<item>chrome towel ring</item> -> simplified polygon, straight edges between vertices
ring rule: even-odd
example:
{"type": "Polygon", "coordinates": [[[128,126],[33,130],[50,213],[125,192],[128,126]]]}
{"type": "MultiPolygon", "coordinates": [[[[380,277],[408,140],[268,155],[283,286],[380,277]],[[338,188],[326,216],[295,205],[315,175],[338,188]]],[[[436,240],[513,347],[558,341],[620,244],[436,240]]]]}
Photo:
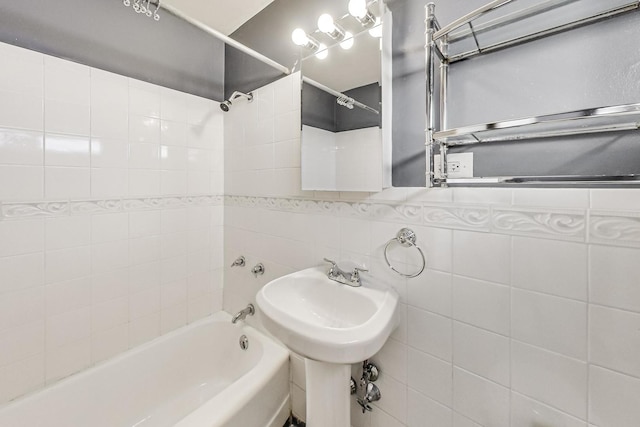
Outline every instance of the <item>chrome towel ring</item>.
{"type": "Polygon", "coordinates": [[[390,239],[385,246],[384,251],[384,257],[387,264],[392,270],[403,277],[412,278],[419,276],[424,270],[426,266],[426,261],[425,256],[421,248],[416,245],[416,235],[414,231],[408,228],[402,228],[397,234],[395,238],[390,239]],[[414,274],[406,274],[399,271],[390,264],[387,253],[389,247],[394,241],[405,247],[415,247],[421,255],[423,264],[420,270],[414,274]]]}

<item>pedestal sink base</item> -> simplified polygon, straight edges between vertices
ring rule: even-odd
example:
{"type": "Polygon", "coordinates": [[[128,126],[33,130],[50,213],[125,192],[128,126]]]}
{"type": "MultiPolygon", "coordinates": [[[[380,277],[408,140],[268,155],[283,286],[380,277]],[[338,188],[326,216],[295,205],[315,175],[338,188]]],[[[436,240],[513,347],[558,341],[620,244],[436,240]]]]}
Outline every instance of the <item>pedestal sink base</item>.
{"type": "Polygon", "coordinates": [[[306,426],[311,427],[350,427],[350,392],[349,383],[351,375],[350,364],[334,364],[305,359],[306,383],[306,405],[307,419],[306,426]]]}

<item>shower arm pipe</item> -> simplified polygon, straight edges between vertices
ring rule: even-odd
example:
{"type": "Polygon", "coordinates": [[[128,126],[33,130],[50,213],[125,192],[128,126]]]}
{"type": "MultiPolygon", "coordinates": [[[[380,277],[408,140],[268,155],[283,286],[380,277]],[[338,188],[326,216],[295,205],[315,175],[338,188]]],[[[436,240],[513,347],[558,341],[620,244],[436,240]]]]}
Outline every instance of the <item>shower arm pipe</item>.
{"type": "MultiPolygon", "coordinates": [[[[304,76],[302,78],[303,82],[305,82],[338,98],[346,98],[353,99],[349,97],[344,94],[330,88],[308,77],[304,76]]],[[[354,100],[353,105],[365,110],[371,112],[375,114],[380,114],[379,111],[358,101],[354,100]]]]}
{"type": "Polygon", "coordinates": [[[264,55],[231,38],[199,21],[183,13],[173,6],[162,2],[161,7],[175,16],[195,26],[225,43],[270,66],[287,75],[291,74],[292,70],[264,55]]]}
{"type": "Polygon", "coordinates": [[[229,98],[230,102],[235,100],[239,98],[245,98],[250,103],[253,99],[253,95],[251,91],[247,94],[244,93],[239,91],[234,91],[230,97],[229,98]]]}

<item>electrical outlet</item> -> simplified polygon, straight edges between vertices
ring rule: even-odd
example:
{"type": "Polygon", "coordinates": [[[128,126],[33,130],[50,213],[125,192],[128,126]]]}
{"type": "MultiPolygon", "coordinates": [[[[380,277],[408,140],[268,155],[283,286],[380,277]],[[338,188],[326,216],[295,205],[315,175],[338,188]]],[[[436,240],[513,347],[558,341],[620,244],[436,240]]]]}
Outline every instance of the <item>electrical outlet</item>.
{"type": "MultiPolygon", "coordinates": [[[[473,177],[473,153],[453,153],[447,155],[447,172],[448,178],[462,178],[473,177]]],[[[434,158],[435,176],[438,180],[442,178],[442,172],[440,166],[440,155],[435,155],[434,158]]]]}
{"type": "Polygon", "coordinates": [[[462,167],[460,161],[448,161],[447,164],[447,169],[450,174],[453,173],[459,173],[462,167]]]}

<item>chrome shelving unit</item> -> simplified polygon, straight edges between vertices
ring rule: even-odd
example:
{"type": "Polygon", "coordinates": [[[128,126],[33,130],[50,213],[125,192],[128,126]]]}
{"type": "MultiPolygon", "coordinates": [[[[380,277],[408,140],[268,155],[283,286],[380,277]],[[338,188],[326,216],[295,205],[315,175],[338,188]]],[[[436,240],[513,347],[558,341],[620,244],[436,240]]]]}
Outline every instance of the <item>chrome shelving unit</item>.
{"type": "Polygon", "coordinates": [[[486,54],[586,25],[640,8],[640,0],[612,0],[602,1],[574,0],[539,0],[534,4],[522,6],[523,2],[516,0],[495,0],[442,28],[435,15],[435,6],[432,2],[426,6],[426,31],[427,127],[426,131],[427,185],[431,187],[444,186],[450,184],[479,185],[512,183],[517,184],[570,184],[583,185],[591,183],[605,184],[640,184],[640,175],[546,176],[447,178],[447,147],[497,142],[508,142],[609,132],[640,130],[640,103],[602,107],[467,126],[451,129],[447,128],[447,94],[449,67],[456,62],[481,54],[486,54]],[[440,102],[436,106],[434,90],[437,59],[439,60],[440,102]],[[440,154],[440,164],[435,166],[434,159],[437,150],[440,154]],[[439,178],[435,171],[437,166],[442,171],[439,178]]]}

